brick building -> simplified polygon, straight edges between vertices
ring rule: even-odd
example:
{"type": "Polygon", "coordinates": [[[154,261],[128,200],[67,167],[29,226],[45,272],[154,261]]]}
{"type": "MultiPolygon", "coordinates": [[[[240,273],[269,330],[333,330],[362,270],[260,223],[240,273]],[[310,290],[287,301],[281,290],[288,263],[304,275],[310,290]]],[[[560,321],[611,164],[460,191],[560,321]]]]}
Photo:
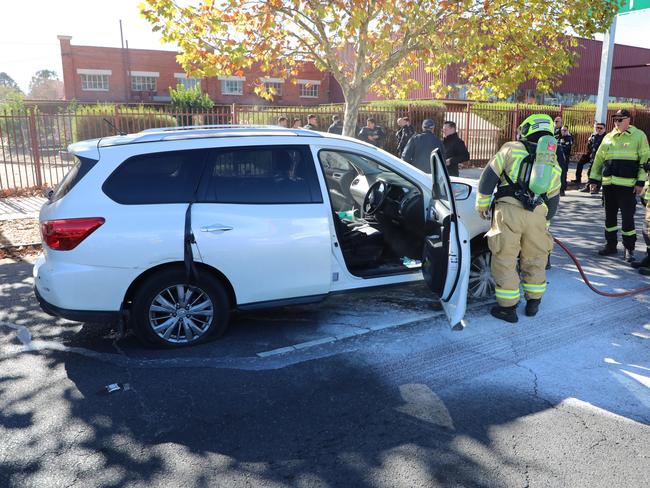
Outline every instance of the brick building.
{"type": "MultiPolygon", "coordinates": [[[[271,104],[254,93],[254,81],[264,76],[260,71],[250,70],[241,77],[225,77],[197,79],[188,79],[176,59],[176,53],[171,51],[113,48],[71,45],[71,36],[59,36],[61,50],[66,100],[74,99],[84,102],[165,102],[170,100],[169,88],[181,83],[188,87],[199,85],[216,104],[271,104]]],[[[509,98],[513,101],[550,103],[570,105],[584,100],[595,101],[597,93],[602,42],[580,38],[578,50],[579,62],[564,76],[555,93],[547,94],[536,91],[532,81],[526,82],[509,98]]],[[[306,63],[296,79],[266,79],[265,83],[272,84],[278,94],[272,102],[276,105],[312,105],[343,102],[344,98],[340,87],[330,74],[319,71],[312,63],[306,63]]],[[[650,105],[650,66],[639,68],[613,69],[609,101],[631,101],[650,105]]],[[[650,64],[650,50],[617,44],[615,48],[613,67],[650,64]]],[[[465,99],[468,87],[460,77],[458,66],[451,65],[441,74],[444,82],[454,88],[449,99],[465,99]]],[[[434,97],[429,88],[434,74],[426,72],[422,62],[413,70],[413,75],[423,86],[410,93],[408,99],[429,99],[434,97]]],[[[370,93],[365,101],[382,99],[370,93]]]]}
{"type": "Polygon", "coordinates": [[[188,87],[200,85],[203,92],[207,93],[216,104],[270,104],[253,92],[256,79],[262,79],[277,91],[273,103],[283,105],[316,105],[330,102],[330,75],[320,71],[311,63],[305,63],[296,79],[264,78],[261,72],[251,69],[241,77],[214,77],[199,79],[188,78],[176,60],[176,52],[168,51],[71,45],[71,36],[58,36],[61,51],[66,100],[76,99],[81,102],[166,102],[170,100],[169,89],[180,83],[188,87]]]}

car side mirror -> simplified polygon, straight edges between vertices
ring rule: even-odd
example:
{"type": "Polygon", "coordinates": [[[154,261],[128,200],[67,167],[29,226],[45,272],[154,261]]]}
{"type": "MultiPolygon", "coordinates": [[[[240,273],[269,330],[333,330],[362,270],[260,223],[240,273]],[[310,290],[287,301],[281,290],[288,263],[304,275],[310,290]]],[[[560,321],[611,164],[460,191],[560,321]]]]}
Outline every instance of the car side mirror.
{"type": "Polygon", "coordinates": [[[452,182],[451,185],[455,200],[458,201],[465,200],[469,198],[471,194],[471,185],[465,183],[457,182],[452,182]]]}
{"type": "Polygon", "coordinates": [[[52,197],[54,194],[55,190],[52,188],[45,188],[43,191],[43,196],[49,201],[51,201],[52,197]]]}

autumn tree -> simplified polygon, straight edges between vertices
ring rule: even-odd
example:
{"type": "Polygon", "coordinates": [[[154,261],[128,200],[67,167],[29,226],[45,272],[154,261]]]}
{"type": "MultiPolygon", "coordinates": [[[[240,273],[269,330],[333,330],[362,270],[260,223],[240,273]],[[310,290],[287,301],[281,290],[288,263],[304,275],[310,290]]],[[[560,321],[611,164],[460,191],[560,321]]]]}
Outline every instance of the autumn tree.
{"type": "MultiPolygon", "coordinates": [[[[419,84],[414,78],[414,69],[421,62],[427,72],[434,74],[431,91],[443,96],[445,89],[440,72],[449,65],[459,64],[461,77],[468,83],[470,96],[481,97],[488,93],[500,97],[513,92],[520,83],[535,78],[539,89],[549,89],[574,63],[577,41],[567,33],[589,37],[608,28],[617,10],[617,5],[611,0],[573,0],[566,2],[531,0],[204,0],[181,4],[172,0],[147,0],[140,7],[142,13],[162,35],[163,40],[177,44],[180,48],[179,61],[188,73],[194,76],[241,75],[245,69],[258,65],[270,77],[295,77],[302,62],[311,61],[321,70],[330,72],[342,88],[345,99],[344,135],[353,135],[359,106],[369,91],[392,98],[403,98],[419,84]]],[[[256,90],[261,96],[269,96],[259,79],[256,90]]]]}
{"type": "Polygon", "coordinates": [[[34,99],[53,100],[60,97],[62,82],[60,81],[56,72],[52,70],[44,69],[37,71],[30,81],[29,88],[28,98],[34,99]]]}
{"type": "Polygon", "coordinates": [[[14,90],[20,93],[20,89],[18,85],[12,77],[5,72],[0,72],[0,87],[2,87],[14,90]]]}

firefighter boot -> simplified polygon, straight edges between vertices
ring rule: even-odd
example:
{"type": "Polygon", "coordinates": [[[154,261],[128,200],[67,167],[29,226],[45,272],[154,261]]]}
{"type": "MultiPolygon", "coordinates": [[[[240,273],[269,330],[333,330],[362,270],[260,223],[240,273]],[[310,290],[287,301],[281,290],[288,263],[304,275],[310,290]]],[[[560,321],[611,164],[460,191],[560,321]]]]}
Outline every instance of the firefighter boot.
{"type": "Polygon", "coordinates": [[[634,250],[626,249],[624,251],[624,260],[629,263],[632,263],[636,261],[634,254],[634,250]]]}
{"type": "Polygon", "coordinates": [[[650,255],[646,255],[641,261],[635,261],[630,263],[631,267],[636,269],[637,268],[650,268],[650,255]]]}
{"type": "Polygon", "coordinates": [[[503,320],[510,323],[518,323],[518,317],[516,311],[516,305],[509,307],[503,307],[499,305],[495,305],[490,311],[491,315],[498,319],[503,320]]]}
{"type": "Polygon", "coordinates": [[[525,314],[526,316],[531,317],[535,316],[538,312],[541,299],[528,299],[526,305],[525,310],[525,314]]]}
{"type": "Polygon", "coordinates": [[[598,249],[598,254],[602,256],[606,256],[613,255],[617,254],[618,252],[616,245],[612,246],[608,244],[607,243],[604,247],[599,250],[598,249]]]}

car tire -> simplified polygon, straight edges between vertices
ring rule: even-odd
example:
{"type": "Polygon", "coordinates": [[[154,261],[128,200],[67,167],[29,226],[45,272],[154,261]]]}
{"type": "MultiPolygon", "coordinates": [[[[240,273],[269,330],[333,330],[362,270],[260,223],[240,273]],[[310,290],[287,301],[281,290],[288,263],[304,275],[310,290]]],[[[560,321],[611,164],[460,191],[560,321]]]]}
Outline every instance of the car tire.
{"type": "Polygon", "coordinates": [[[487,247],[482,246],[472,253],[468,289],[468,297],[474,300],[490,298],[494,296],[496,284],[491,273],[491,252],[487,247]]]}
{"type": "Polygon", "coordinates": [[[161,270],[146,279],[138,289],[133,301],[132,312],[133,329],[137,337],[146,344],[167,348],[187,347],[205,342],[210,336],[222,336],[228,325],[230,314],[230,306],[224,286],[205,272],[198,271],[194,285],[188,285],[184,269],[175,267],[161,270]]]}

